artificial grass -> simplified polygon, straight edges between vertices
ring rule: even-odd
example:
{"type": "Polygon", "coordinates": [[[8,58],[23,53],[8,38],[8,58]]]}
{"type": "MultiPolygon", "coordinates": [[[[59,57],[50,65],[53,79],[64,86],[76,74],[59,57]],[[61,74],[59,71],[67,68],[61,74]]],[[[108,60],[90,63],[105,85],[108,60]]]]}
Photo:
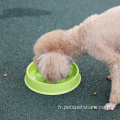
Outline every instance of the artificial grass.
{"type": "Polygon", "coordinates": [[[79,68],[82,77],[82,81],[80,85],[74,90],[66,94],[55,96],[49,96],[38,94],[32,91],[27,88],[24,82],[25,71],[27,67],[27,65],[31,62],[34,55],[32,51],[33,51],[33,46],[37,39],[43,34],[49,31],[57,29],[68,29],[76,25],[77,25],[90,15],[95,14],[99,14],[112,7],[120,5],[120,0],[106,0],[102,1],[90,0],[91,1],[86,0],[82,1],[78,0],[55,0],[34,0],[23,0],[25,1],[17,0],[13,0],[9,1],[3,0],[0,3],[0,119],[3,120],[83,120],[119,120],[120,116],[120,105],[113,111],[104,111],[100,109],[95,110],[91,109],[80,109],[75,110],[76,106],[104,106],[108,102],[110,93],[111,83],[110,81],[106,80],[106,76],[109,75],[108,68],[103,64],[88,56],[83,57],[77,60],[76,62],[79,68]],[[3,77],[4,72],[9,76],[3,77]],[[93,92],[97,92],[96,96],[93,95],[93,92]]]}

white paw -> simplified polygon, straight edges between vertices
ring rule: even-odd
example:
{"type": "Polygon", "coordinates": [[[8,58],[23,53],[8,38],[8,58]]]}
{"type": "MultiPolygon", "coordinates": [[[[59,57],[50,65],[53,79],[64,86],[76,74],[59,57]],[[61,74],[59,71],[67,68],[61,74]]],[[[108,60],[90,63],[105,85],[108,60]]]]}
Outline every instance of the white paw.
{"type": "Polygon", "coordinates": [[[117,104],[113,103],[108,103],[104,106],[103,110],[114,110],[114,108],[115,108],[117,104]]]}

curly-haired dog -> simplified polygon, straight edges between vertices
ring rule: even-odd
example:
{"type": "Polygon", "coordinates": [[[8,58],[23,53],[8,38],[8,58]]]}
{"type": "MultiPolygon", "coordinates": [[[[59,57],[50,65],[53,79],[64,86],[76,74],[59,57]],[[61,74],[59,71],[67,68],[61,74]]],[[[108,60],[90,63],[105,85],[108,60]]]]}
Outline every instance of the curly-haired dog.
{"type": "Polygon", "coordinates": [[[72,29],[66,30],[56,30],[45,34],[39,38],[34,47],[34,50],[35,56],[33,60],[36,66],[41,72],[45,79],[54,83],[61,80],[61,79],[66,77],[71,68],[70,66],[71,62],[72,62],[80,57],[88,54],[93,57],[100,61],[101,61],[107,64],[110,71],[110,77],[108,77],[112,79],[112,86],[111,90],[110,99],[109,98],[110,103],[106,104],[104,108],[104,109],[109,110],[114,110],[114,109],[119,102],[120,104],[120,6],[111,9],[99,15],[93,15],[89,17],[78,26],[73,27],[72,29]]]}

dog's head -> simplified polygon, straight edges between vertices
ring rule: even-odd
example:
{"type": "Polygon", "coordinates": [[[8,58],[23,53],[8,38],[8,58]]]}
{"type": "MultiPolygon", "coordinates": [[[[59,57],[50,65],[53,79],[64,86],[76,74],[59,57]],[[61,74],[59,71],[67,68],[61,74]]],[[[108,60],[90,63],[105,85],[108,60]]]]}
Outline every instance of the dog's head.
{"type": "Polygon", "coordinates": [[[52,82],[50,83],[55,83],[61,80],[66,77],[67,77],[68,74],[71,68],[70,63],[71,65],[71,59],[69,57],[56,52],[49,52],[51,53],[46,53],[40,56],[38,59],[39,62],[38,67],[39,70],[43,76],[45,80],[52,82]]]}

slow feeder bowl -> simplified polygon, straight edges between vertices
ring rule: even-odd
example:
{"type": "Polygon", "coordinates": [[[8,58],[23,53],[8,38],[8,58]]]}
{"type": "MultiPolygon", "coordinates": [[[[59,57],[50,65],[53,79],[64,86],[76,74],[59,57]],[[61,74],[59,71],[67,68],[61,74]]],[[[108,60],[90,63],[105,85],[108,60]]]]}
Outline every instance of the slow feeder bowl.
{"type": "Polygon", "coordinates": [[[81,77],[79,73],[79,70],[76,64],[74,63],[71,64],[72,69],[70,70],[69,74],[66,78],[55,84],[52,84],[44,80],[42,76],[39,72],[37,68],[34,66],[33,61],[27,68],[25,78],[25,83],[27,86],[29,88],[35,92],[42,94],[49,95],[57,95],[66,93],[71,91],[77,87],[81,81],[81,77]]]}

